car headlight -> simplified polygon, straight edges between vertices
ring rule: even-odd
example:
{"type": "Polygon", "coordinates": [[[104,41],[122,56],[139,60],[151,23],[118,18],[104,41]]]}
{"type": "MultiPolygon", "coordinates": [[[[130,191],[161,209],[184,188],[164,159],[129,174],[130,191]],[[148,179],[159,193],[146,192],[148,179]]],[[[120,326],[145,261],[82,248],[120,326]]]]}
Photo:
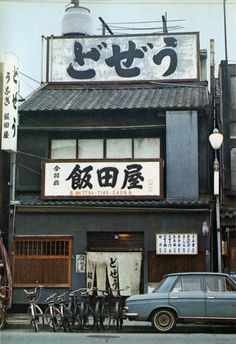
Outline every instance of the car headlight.
{"type": "Polygon", "coordinates": [[[126,305],[124,308],[125,311],[128,311],[129,309],[128,305],[127,307],[126,305]]]}

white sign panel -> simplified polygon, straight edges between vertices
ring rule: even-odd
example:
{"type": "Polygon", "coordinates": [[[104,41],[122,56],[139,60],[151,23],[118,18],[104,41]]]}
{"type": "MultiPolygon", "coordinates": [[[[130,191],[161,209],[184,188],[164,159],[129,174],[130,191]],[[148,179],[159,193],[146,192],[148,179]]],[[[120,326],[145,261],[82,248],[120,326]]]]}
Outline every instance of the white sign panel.
{"type": "Polygon", "coordinates": [[[199,46],[197,33],[188,33],[184,34],[177,34],[130,36],[89,37],[81,38],[51,38],[49,67],[50,71],[49,80],[53,82],[104,81],[156,80],[193,80],[198,79],[199,75],[198,68],[199,46]]]}
{"type": "Polygon", "coordinates": [[[18,59],[16,55],[10,52],[5,55],[3,78],[3,88],[2,111],[2,125],[1,142],[1,146],[2,150],[17,152],[17,137],[18,115],[17,99],[18,87],[18,59]]]}
{"type": "Polygon", "coordinates": [[[80,162],[82,161],[66,162],[56,161],[44,163],[44,174],[43,178],[44,188],[43,198],[62,197],[72,198],[87,197],[123,197],[144,196],[161,197],[161,163],[159,159],[154,161],[110,161],[100,162],[96,161],[80,162]]]}
{"type": "Polygon", "coordinates": [[[85,273],[86,271],[86,255],[84,254],[80,254],[76,255],[76,272],[79,273],[85,273]]]}
{"type": "Polygon", "coordinates": [[[156,234],[156,254],[163,255],[178,255],[176,254],[185,255],[194,255],[198,254],[198,235],[195,233],[177,233],[173,234],[159,233],[161,234],[156,234]]]}

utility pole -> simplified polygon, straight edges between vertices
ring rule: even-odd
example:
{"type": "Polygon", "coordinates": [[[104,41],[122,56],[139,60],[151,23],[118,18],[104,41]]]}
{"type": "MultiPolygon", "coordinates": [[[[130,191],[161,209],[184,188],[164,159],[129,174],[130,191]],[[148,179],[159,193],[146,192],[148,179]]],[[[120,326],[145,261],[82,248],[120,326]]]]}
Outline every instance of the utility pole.
{"type": "Polygon", "coordinates": [[[223,0],[223,5],[224,21],[224,35],[225,51],[225,59],[227,65],[228,62],[228,53],[227,49],[228,51],[227,46],[227,30],[226,15],[226,0],[223,0]]]}
{"type": "Polygon", "coordinates": [[[167,24],[167,14],[165,11],[165,15],[162,15],[163,30],[163,33],[167,34],[168,33],[167,24]]]}
{"type": "Polygon", "coordinates": [[[100,22],[101,21],[103,26],[102,27],[102,35],[105,35],[105,30],[107,29],[108,32],[112,35],[113,35],[113,32],[112,31],[107,24],[103,19],[102,17],[99,17],[100,22]]]}

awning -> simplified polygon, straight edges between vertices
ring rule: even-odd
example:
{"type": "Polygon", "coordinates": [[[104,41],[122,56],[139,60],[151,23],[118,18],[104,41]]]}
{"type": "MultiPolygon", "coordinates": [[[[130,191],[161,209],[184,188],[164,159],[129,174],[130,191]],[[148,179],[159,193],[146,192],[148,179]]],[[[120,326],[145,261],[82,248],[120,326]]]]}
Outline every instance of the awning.
{"type": "Polygon", "coordinates": [[[53,111],[51,112],[66,111],[87,111],[104,110],[127,109],[145,109],[150,108],[170,110],[191,109],[206,109],[209,105],[208,88],[204,85],[175,85],[153,86],[151,83],[151,86],[135,86],[117,87],[104,87],[92,88],[87,86],[83,88],[77,87],[71,87],[64,85],[57,86],[55,85],[47,85],[33,93],[19,108],[19,113],[38,112],[53,111]]]}

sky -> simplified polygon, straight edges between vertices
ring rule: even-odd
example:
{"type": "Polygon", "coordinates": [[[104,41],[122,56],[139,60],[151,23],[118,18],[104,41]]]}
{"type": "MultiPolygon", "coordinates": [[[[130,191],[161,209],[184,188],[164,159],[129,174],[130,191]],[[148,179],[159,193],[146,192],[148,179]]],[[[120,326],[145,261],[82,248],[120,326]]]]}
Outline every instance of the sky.
{"type": "MultiPolygon", "coordinates": [[[[223,0],[190,0],[186,1],[182,0],[125,0],[81,0],[80,5],[89,8],[93,21],[93,35],[102,35],[100,16],[112,27],[116,23],[133,23],[131,24],[116,24],[127,29],[116,31],[117,35],[130,33],[134,34],[160,32],[162,14],[167,16],[169,32],[200,32],[200,48],[208,50],[208,62],[209,58],[210,38],[215,40],[215,57],[216,67],[225,56],[223,0]],[[140,30],[140,28],[149,28],[150,30],[140,30]],[[143,23],[149,21],[154,23],[143,23]]],[[[22,97],[28,96],[44,79],[41,69],[42,54],[42,36],[60,36],[62,19],[65,13],[65,8],[71,0],[24,0],[6,1],[0,0],[0,62],[4,61],[4,51],[13,51],[20,59],[20,93],[22,97]]],[[[227,44],[228,59],[230,63],[236,63],[236,0],[226,0],[225,6],[226,10],[227,44]]]]}

